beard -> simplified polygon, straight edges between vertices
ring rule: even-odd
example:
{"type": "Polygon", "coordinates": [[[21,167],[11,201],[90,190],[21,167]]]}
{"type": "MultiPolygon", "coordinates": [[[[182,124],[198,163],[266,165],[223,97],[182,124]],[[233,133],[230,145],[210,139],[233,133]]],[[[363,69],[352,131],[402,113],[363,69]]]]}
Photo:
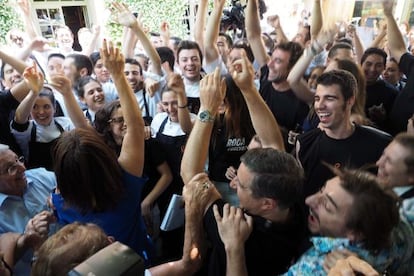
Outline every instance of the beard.
{"type": "Polygon", "coordinates": [[[289,73],[282,73],[278,72],[278,73],[271,75],[269,75],[268,80],[273,83],[278,84],[282,83],[282,82],[286,81],[288,74],[289,73]]]}

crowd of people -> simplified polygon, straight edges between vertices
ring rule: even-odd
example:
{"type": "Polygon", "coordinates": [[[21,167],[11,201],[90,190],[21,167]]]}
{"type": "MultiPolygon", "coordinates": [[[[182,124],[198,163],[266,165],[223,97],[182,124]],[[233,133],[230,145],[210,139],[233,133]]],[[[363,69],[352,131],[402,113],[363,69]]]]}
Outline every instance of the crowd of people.
{"type": "MultiPolygon", "coordinates": [[[[209,0],[199,0],[194,40],[171,36],[167,22],[162,24],[159,35],[150,34],[124,3],[112,2],[111,14],[124,29],[121,48],[106,39],[99,41],[99,28],[79,33],[82,51],[73,50],[74,35],[66,25],[55,30],[57,48],[50,48],[31,25],[29,0],[18,4],[25,15],[26,33],[9,42],[14,52],[4,46],[0,51],[2,88],[0,95],[0,275],[63,275],[116,240],[136,251],[143,261],[147,275],[414,275],[414,87],[414,59],[393,15],[394,0],[383,0],[384,26],[371,45],[364,45],[351,24],[345,36],[328,23],[329,11],[323,11],[319,0],[314,0],[309,25],[301,23],[292,41],[285,36],[279,16],[269,16],[268,23],[274,30],[271,34],[261,32],[258,0],[248,0],[245,9],[245,38],[233,37],[219,26],[226,0],[215,0],[209,13],[209,0]],[[185,223],[172,231],[160,231],[160,220],[169,213],[169,203],[174,194],[183,195],[185,223]]],[[[16,30],[11,30],[10,37],[17,37],[16,30]]]]}

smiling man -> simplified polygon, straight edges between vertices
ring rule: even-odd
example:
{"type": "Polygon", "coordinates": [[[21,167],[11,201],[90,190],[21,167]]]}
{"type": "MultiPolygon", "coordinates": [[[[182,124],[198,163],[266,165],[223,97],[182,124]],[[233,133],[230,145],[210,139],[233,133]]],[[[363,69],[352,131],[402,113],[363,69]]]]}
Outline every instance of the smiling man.
{"type": "Polygon", "coordinates": [[[324,161],[338,168],[343,166],[358,168],[365,165],[370,165],[375,163],[381,155],[383,150],[391,140],[391,137],[386,134],[365,126],[354,125],[350,120],[351,110],[355,100],[356,82],[355,78],[348,72],[341,70],[335,70],[324,73],[317,79],[317,87],[314,98],[314,109],[319,118],[320,122],[319,127],[299,136],[296,149],[297,153],[297,158],[301,163],[305,171],[307,180],[304,187],[304,198],[318,191],[326,180],[334,176],[332,172],[320,161],[324,161]]]}
{"type": "Polygon", "coordinates": [[[365,112],[368,118],[380,128],[387,131],[389,130],[389,126],[387,124],[387,119],[391,111],[392,106],[397,95],[397,89],[389,83],[379,78],[381,74],[386,68],[386,64],[387,54],[382,49],[376,48],[367,48],[361,58],[361,65],[367,82],[366,91],[366,95],[365,112]]]}
{"type": "MultiPolygon", "coordinates": [[[[41,224],[52,220],[52,215],[48,213],[41,217],[41,219],[30,220],[42,211],[46,209],[46,205],[47,199],[56,186],[55,174],[42,168],[26,170],[24,163],[24,158],[19,157],[4,144],[0,144],[0,215],[2,219],[0,221],[0,234],[9,232],[26,233],[31,223],[35,221],[41,224]]],[[[30,252],[15,266],[15,275],[29,275],[31,256],[30,252]]]]}
{"type": "Polygon", "coordinates": [[[177,53],[177,62],[183,78],[188,102],[188,106],[191,113],[197,114],[199,110],[200,106],[200,94],[199,89],[200,81],[202,77],[201,73],[203,56],[201,50],[199,46],[196,42],[187,40],[182,40],[178,46],[177,53]]]}

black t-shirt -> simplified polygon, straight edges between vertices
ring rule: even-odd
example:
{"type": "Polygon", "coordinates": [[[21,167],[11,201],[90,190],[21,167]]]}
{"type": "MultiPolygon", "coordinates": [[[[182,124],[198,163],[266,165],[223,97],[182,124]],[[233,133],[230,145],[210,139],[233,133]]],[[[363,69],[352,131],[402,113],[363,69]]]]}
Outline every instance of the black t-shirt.
{"type": "MultiPolygon", "coordinates": [[[[303,212],[299,205],[295,205],[291,210],[290,217],[288,221],[282,224],[272,223],[260,217],[253,216],[253,230],[245,244],[245,253],[248,275],[278,275],[285,272],[292,263],[302,252],[300,252],[301,245],[306,233],[306,224],[303,212]]],[[[204,226],[206,230],[208,238],[212,245],[211,254],[207,256],[206,265],[208,265],[208,275],[215,276],[226,275],[226,255],[224,247],[219,235],[213,211],[211,205],[204,218],[204,226]]],[[[219,207],[220,213],[224,204],[221,199],[215,202],[219,207]]]]}
{"type": "Polygon", "coordinates": [[[337,167],[358,168],[368,165],[373,165],[380,157],[384,149],[390,142],[393,137],[383,132],[370,127],[362,126],[355,126],[355,131],[351,136],[345,139],[334,139],[327,136],[326,133],[318,128],[305,133],[298,137],[300,144],[299,159],[305,171],[306,180],[304,187],[304,196],[306,197],[315,193],[324,185],[326,181],[335,175],[320,161],[324,161],[337,167]]]}
{"type": "Polygon", "coordinates": [[[21,154],[21,151],[14,138],[10,131],[10,122],[13,118],[12,112],[16,109],[19,103],[12,95],[9,90],[0,92],[0,143],[8,145],[12,151],[13,151],[17,154],[21,154]]]}
{"type": "Polygon", "coordinates": [[[211,180],[215,181],[226,182],[230,182],[225,176],[226,171],[229,166],[233,166],[236,170],[240,163],[240,157],[246,152],[248,144],[254,135],[254,129],[251,129],[250,133],[243,137],[233,137],[227,138],[225,124],[221,127],[216,128],[214,132],[215,139],[211,139],[209,149],[209,176],[211,180]]]}
{"type": "Polygon", "coordinates": [[[406,131],[408,119],[414,114],[414,57],[409,53],[405,53],[401,58],[399,66],[404,73],[407,77],[407,82],[405,86],[399,94],[394,102],[389,118],[390,122],[390,130],[391,134],[395,135],[401,132],[406,131]]]}
{"type": "Polygon", "coordinates": [[[388,118],[391,112],[391,110],[398,92],[398,90],[390,84],[382,80],[378,80],[373,84],[366,87],[366,95],[365,112],[368,118],[373,122],[380,128],[383,130],[388,131],[389,127],[387,125],[388,118]],[[381,105],[382,104],[386,112],[386,116],[381,120],[372,116],[371,117],[368,109],[375,105],[377,106],[381,105]]]}
{"type": "Polygon", "coordinates": [[[274,89],[271,82],[267,80],[269,73],[269,69],[267,65],[266,65],[261,68],[260,88],[260,93],[262,97],[269,107],[276,119],[282,130],[282,133],[285,139],[285,145],[287,140],[287,134],[290,130],[294,130],[298,124],[302,125],[304,120],[308,114],[309,110],[309,106],[305,103],[297,98],[292,90],[290,89],[286,91],[278,91],[274,89]]]}

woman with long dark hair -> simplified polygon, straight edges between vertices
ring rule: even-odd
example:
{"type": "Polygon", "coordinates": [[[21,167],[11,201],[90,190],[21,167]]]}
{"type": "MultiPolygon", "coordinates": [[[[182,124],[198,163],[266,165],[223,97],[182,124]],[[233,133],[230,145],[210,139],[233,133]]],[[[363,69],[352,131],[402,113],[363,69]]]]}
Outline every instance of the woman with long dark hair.
{"type": "MultiPolygon", "coordinates": [[[[58,184],[56,191],[52,196],[52,201],[60,223],[68,224],[75,221],[84,222],[93,222],[99,225],[110,236],[134,249],[149,264],[150,259],[148,255],[152,250],[141,213],[141,193],[146,181],[142,176],[144,161],[144,122],[132,91],[124,75],[124,56],[114,47],[112,42],[107,43],[104,39],[101,55],[105,65],[110,71],[119,94],[120,102],[123,109],[122,129],[124,135],[119,157],[85,120],[82,126],[70,132],[63,134],[56,144],[54,152],[54,168],[58,184]]],[[[121,124],[119,120],[113,123],[121,124]]]]}

